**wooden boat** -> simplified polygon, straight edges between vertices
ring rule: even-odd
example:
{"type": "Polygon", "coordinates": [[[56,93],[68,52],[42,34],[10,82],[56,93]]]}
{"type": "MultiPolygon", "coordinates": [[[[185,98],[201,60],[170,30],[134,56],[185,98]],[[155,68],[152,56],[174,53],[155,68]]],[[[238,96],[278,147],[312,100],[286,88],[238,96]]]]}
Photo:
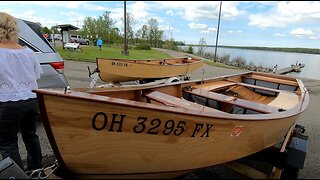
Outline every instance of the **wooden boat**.
{"type": "Polygon", "coordinates": [[[149,60],[132,60],[116,59],[96,58],[96,63],[100,78],[102,81],[116,83],[114,82],[119,82],[134,81],[144,79],[158,79],[186,75],[198,69],[203,66],[203,62],[201,60],[192,58],[173,58],[169,59],[149,60]]]}
{"type": "Polygon", "coordinates": [[[44,125],[53,150],[60,165],[66,168],[78,178],[171,178],[190,173],[194,170],[236,160],[272,146],[281,141],[288,131],[296,122],[299,114],[305,110],[309,102],[309,96],[302,81],[294,78],[279,75],[254,72],[235,74],[235,75],[173,83],[169,85],[158,85],[146,87],[124,88],[75,89],[70,91],[64,91],[45,89],[36,90],[44,125]]]}

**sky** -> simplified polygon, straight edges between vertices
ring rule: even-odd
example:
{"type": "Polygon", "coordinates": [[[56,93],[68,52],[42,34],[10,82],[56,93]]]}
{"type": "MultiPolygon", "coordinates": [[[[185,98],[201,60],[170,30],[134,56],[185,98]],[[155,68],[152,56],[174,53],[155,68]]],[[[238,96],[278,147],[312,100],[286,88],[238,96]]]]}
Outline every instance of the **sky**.
{"type": "MultiPolygon", "coordinates": [[[[267,47],[320,48],[320,2],[316,1],[222,1],[218,40],[218,45],[233,46],[256,46],[267,47]]],[[[165,39],[172,38],[177,41],[181,41],[187,44],[199,44],[200,39],[204,38],[207,45],[215,45],[217,37],[218,21],[220,5],[220,1],[126,1],[126,5],[127,13],[131,14],[136,21],[134,30],[140,29],[149,19],[153,18],[157,19],[159,28],[165,32],[165,39]]],[[[105,12],[110,12],[110,16],[113,20],[119,29],[123,29],[122,19],[124,14],[124,1],[0,1],[0,11],[9,13],[15,17],[30,21],[38,22],[43,26],[50,27],[60,24],[71,24],[81,28],[86,17],[98,18],[99,16],[103,16],[105,12]]]]}

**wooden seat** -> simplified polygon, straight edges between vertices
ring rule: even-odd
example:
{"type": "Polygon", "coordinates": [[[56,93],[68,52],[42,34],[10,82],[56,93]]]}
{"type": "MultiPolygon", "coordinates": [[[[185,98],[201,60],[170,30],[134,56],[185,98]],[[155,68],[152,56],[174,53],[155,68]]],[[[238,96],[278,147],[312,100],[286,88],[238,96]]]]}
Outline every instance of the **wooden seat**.
{"type": "Polygon", "coordinates": [[[150,93],[144,95],[151,100],[155,101],[168,106],[171,106],[185,109],[192,110],[202,111],[213,112],[224,114],[224,112],[208,107],[192,102],[182,99],[176,97],[163,93],[157,91],[153,91],[150,93]]]}
{"type": "Polygon", "coordinates": [[[286,109],[290,109],[297,105],[299,102],[299,96],[297,94],[291,93],[281,92],[273,101],[268,104],[268,105],[279,108],[286,109]]]}
{"type": "Polygon", "coordinates": [[[293,86],[298,86],[298,83],[295,81],[284,79],[282,79],[271,77],[262,76],[254,74],[249,76],[245,76],[243,77],[253,79],[266,81],[271,82],[283,84],[293,86]]]}
{"type": "Polygon", "coordinates": [[[281,90],[275,89],[266,87],[258,86],[250,84],[244,83],[239,82],[228,79],[225,80],[227,81],[234,82],[235,84],[243,86],[252,88],[257,89],[258,89],[271,92],[275,93],[284,92],[281,90]]]}
{"type": "Polygon", "coordinates": [[[194,89],[190,91],[186,91],[185,89],[185,92],[193,94],[199,96],[212,99],[218,101],[228,104],[234,105],[252,110],[264,113],[279,113],[278,108],[250,101],[245,100],[240,98],[236,98],[234,97],[230,98],[230,96],[225,95],[213,92],[207,91],[200,89],[194,89]]]}
{"type": "Polygon", "coordinates": [[[226,81],[213,81],[215,82],[211,82],[197,85],[193,86],[193,88],[202,89],[207,91],[216,90],[220,90],[218,89],[223,88],[227,86],[235,85],[237,83],[226,81]]]}

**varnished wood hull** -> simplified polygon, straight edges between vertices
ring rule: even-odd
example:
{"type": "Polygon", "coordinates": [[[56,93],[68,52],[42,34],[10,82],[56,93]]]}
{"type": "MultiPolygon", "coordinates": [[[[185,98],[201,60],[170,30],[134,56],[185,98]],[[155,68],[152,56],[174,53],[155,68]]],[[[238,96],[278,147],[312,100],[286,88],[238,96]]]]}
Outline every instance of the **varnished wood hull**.
{"type": "Polygon", "coordinates": [[[111,59],[97,58],[96,61],[99,72],[100,79],[106,82],[122,82],[139,80],[144,79],[165,78],[177,76],[186,75],[198,69],[203,66],[203,62],[200,60],[184,58],[165,59],[159,60],[131,60],[111,59]]]}
{"type": "MultiPolygon", "coordinates": [[[[48,136],[59,163],[68,168],[76,177],[95,178],[170,178],[188,173],[196,169],[232,161],[265,149],[279,142],[296,121],[299,114],[307,107],[308,96],[304,96],[305,104],[299,104],[285,113],[253,115],[242,115],[222,114],[196,110],[187,110],[180,108],[160,106],[155,104],[150,104],[111,97],[102,96],[81,92],[73,92],[68,93],[52,90],[36,90],[45,126],[48,136]]],[[[158,86],[159,90],[163,91],[167,86],[158,86]]],[[[182,84],[176,84],[175,88],[181,88],[182,84]]]]}

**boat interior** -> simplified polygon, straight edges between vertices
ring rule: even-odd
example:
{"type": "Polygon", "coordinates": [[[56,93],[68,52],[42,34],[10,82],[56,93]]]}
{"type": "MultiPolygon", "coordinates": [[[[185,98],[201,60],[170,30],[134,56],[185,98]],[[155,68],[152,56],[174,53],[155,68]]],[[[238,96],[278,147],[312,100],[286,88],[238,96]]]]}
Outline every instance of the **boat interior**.
{"type": "Polygon", "coordinates": [[[190,109],[202,111],[209,111],[222,114],[226,113],[233,114],[266,114],[283,112],[296,106],[300,102],[301,91],[297,79],[284,77],[280,78],[271,74],[269,75],[263,75],[252,72],[250,73],[213,79],[194,81],[179,83],[173,83],[172,85],[150,88],[130,89],[127,91],[106,91],[100,90],[88,92],[95,94],[107,96],[148,103],[185,109],[190,109]]]}

